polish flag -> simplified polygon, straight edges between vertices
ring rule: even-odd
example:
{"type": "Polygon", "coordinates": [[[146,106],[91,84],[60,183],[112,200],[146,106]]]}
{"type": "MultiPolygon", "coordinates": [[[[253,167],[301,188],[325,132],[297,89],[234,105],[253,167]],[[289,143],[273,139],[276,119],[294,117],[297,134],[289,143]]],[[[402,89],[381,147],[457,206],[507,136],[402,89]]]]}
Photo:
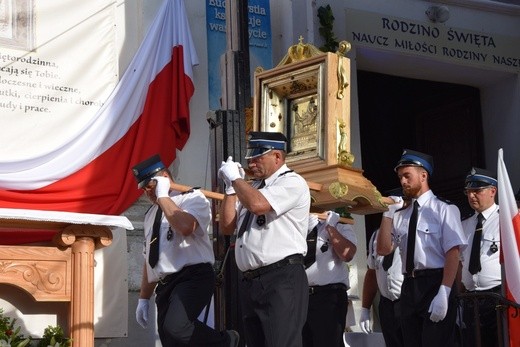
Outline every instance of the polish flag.
{"type": "Polygon", "coordinates": [[[37,157],[3,161],[0,157],[0,208],[48,210],[113,215],[119,215],[132,205],[142,192],[138,190],[131,168],[141,161],[155,154],[159,154],[164,163],[169,166],[175,158],[177,148],[182,149],[190,135],[189,102],[194,92],[192,69],[198,62],[191,35],[183,0],[165,0],[138,51],[118,84],[102,107],[86,125],[70,136],[66,143],[37,157]]]}
{"type": "MultiPolygon", "coordinates": [[[[498,157],[498,167],[497,171],[498,185],[498,191],[500,210],[499,216],[500,226],[500,230],[503,264],[505,276],[502,283],[505,283],[506,295],[507,299],[520,304],[520,216],[505,164],[503,160],[503,150],[499,148],[498,157]]],[[[520,346],[520,318],[514,308],[510,308],[507,312],[508,322],[509,342],[509,346],[514,347],[520,346]]]]}

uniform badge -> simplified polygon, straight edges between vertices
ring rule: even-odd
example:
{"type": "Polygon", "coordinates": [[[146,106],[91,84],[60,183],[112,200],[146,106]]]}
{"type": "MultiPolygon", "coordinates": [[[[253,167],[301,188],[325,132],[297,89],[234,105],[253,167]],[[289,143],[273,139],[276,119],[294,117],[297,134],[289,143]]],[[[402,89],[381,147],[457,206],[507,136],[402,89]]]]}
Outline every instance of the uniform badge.
{"type": "Polygon", "coordinates": [[[265,215],[261,215],[257,217],[256,222],[258,226],[263,226],[265,224],[266,220],[266,219],[265,215]]]}
{"type": "Polygon", "coordinates": [[[498,251],[498,247],[494,241],[490,247],[490,251],[493,253],[496,253],[498,251]]]}
{"type": "Polygon", "coordinates": [[[329,247],[329,244],[328,239],[320,248],[321,252],[323,253],[327,251],[329,247]]]}

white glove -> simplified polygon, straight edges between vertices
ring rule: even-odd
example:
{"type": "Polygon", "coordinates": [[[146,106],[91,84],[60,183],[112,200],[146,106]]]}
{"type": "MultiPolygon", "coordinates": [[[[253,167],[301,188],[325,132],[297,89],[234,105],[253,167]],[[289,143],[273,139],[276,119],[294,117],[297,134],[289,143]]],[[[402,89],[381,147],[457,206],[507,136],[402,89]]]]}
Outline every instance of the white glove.
{"type": "Polygon", "coordinates": [[[361,310],[360,320],[359,325],[360,328],[363,333],[368,334],[372,332],[371,328],[370,327],[370,309],[362,307],[361,310]]]}
{"type": "Polygon", "coordinates": [[[330,225],[334,227],[336,226],[340,218],[340,215],[337,213],[333,211],[328,211],[327,213],[326,224],[330,225]]]}
{"type": "Polygon", "coordinates": [[[438,322],[444,319],[447,313],[448,307],[448,298],[451,291],[451,288],[444,285],[441,285],[437,294],[433,299],[428,310],[429,313],[431,313],[430,320],[434,322],[438,322]]]}
{"type": "Polygon", "coordinates": [[[170,179],[167,177],[161,176],[157,176],[153,178],[156,182],[157,182],[155,190],[156,196],[158,198],[165,197],[169,197],[170,183],[170,179]]]}
{"type": "Polygon", "coordinates": [[[222,167],[228,162],[233,162],[233,160],[232,156],[229,156],[226,162],[222,161],[221,166],[218,171],[218,178],[222,179],[224,181],[225,185],[225,192],[227,195],[231,195],[235,194],[235,191],[232,185],[232,182],[224,175],[222,171],[222,167]]]}
{"type": "Polygon", "coordinates": [[[236,163],[239,169],[240,178],[245,179],[245,171],[242,166],[241,163],[237,162],[236,163]]]}
{"type": "Polygon", "coordinates": [[[389,205],[388,207],[388,211],[385,211],[383,214],[384,217],[393,218],[394,215],[397,210],[403,207],[403,201],[402,197],[398,196],[391,196],[389,197],[395,201],[395,203],[389,205]]]}
{"type": "Polygon", "coordinates": [[[226,180],[226,179],[231,182],[239,178],[242,178],[240,173],[241,165],[238,163],[233,162],[232,158],[230,155],[225,163],[222,164],[219,170],[219,177],[222,177],[222,179],[226,180]]]}
{"type": "Polygon", "coordinates": [[[313,213],[309,214],[309,223],[308,230],[309,232],[313,230],[313,229],[319,222],[318,216],[315,214],[311,214],[313,213]]]}
{"type": "Polygon", "coordinates": [[[138,305],[136,311],[136,319],[139,324],[144,328],[148,327],[147,326],[149,311],[149,299],[141,299],[141,297],[138,301],[138,305]]]}

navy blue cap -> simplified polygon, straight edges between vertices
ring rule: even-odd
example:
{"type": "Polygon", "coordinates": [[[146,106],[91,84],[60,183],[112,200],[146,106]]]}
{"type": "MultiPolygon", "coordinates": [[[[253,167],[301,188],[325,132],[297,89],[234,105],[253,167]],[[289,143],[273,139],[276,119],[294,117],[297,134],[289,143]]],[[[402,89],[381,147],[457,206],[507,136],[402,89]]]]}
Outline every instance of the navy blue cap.
{"type": "Polygon", "coordinates": [[[134,166],[132,170],[135,177],[138,183],[138,188],[142,188],[148,185],[151,179],[160,171],[166,168],[164,164],[161,160],[159,155],[157,154],[145,160],[134,166]]]}
{"type": "Polygon", "coordinates": [[[274,149],[279,150],[287,151],[287,139],[283,133],[277,132],[250,132],[249,137],[245,159],[251,159],[265,154],[269,152],[274,149]]]}
{"type": "Polygon", "coordinates": [[[491,186],[497,187],[497,179],[495,174],[487,170],[475,167],[473,167],[470,171],[466,177],[465,182],[465,189],[474,189],[491,186]]]}
{"type": "Polygon", "coordinates": [[[412,150],[404,149],[403,153],[394,170],[396,173],[398,168],[406,166],[412,166],[421,167],[425,169],[431,177],[433,174],[433,157],[427,154],[412,150]]]}

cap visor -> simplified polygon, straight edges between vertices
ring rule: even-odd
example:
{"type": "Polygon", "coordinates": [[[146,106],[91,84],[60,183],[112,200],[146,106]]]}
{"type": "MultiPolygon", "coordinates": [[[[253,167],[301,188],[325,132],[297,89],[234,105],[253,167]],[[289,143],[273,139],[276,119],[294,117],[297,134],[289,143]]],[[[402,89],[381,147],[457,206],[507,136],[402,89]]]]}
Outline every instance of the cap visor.
{"type": "Polygon", "coordinates": [[[151,180],[151,178],[146,178],[148,179],[143,180],[138,183],[138,188],[141,189],[145,188],[150,182],[151,180]]]}
{"type": "Polygon", "coordinates": [[[251,148],[247,150],[245,157],[245,159],[250,159],[261,156],[271,151],[273,149],[269,148],[266,148],[258,147],[256,148],[251,148]]]}

